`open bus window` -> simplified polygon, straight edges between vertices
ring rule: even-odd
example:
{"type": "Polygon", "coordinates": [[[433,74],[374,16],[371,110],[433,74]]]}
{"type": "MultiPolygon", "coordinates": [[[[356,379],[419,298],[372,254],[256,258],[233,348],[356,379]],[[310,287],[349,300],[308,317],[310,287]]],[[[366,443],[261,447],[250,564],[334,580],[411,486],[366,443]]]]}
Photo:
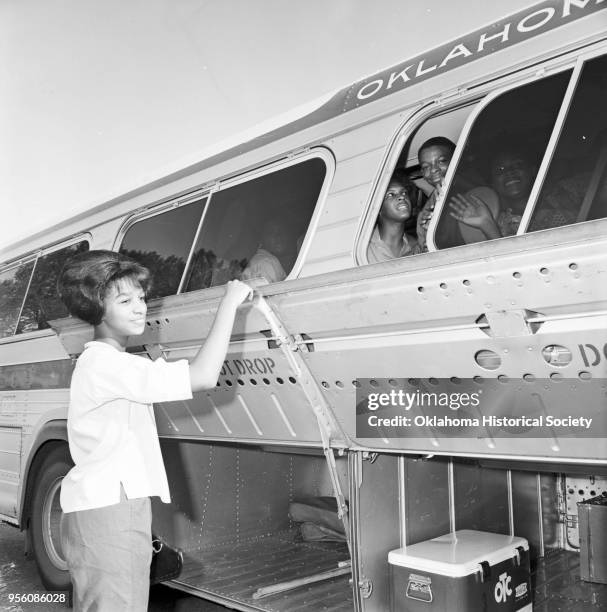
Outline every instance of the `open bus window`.
{"type": "Polygon", "coordinates": [[[186,277],[185,292],[223,284],[232,279],[243,279],[264,278],[271,283],[287,278],[293,267],[316,205],[326,174],[326,164],[321,158],[313,158],[220,190],[212,196],[186,277]]]}
{"type": "Polygon", "coordinates": [[[367,263],[375,263],[427,251],[427,235],[428,225],[433,213],[436,197],[437,185],[442,184],[462,129],[469,115],[478,103],[478,98],[457,107],[433,115],[417,127],[408,137],[401,150],[387,186],[383,193],[371,236],[366,251],[367,263]],[[406,191],[410,211],[401,212],[404,221],[390,211],[390,192],[395,190],[401,194],[406,191]]]}
{"type": "Polygon", "coordinates": [[[515,234],[525,209],[560,108],[571,74],[570,70],[516,88],[497,97],[480,112],[471,130],[445,200],[435,232],[434,241],[438,248],[446,248],[515,234]]]}
{"type": "Polygon", "coordinates": [[[0,273],[0,337],[6,337],[14,334],[17,326],[21,309],[25,295],[31,276],[34,265],[33,261],[11,268],[0,273]]]}
{"type": "Polygon", "coordinates": [[[567,114],[563,128],[529,225],[529,231],[607,217],[607,55],[586,62],[583,68],[567,114]]]}
{"type": "Polygon", "coordinates": [[[152,299],[176,294],[180,283],[191,248],[207,199],[205,198],[143,219],[133,224],[126,232],[120,247],[120,252],[133,258],[150,270],[152,282],[147,298],[152,299]]]}
{"type": "Polygon", "coordinates": [[[88,250],[88,242],[83,241],[39,257],[36,261],[34,271],[27,292],[27,296],[20,315],[16,333],[22,333],[49,328],[48,321],[54,319],[68,316],[68,311],[60,299],[57,289],[57,280],[66,260],[77,254],[88,250]]]}

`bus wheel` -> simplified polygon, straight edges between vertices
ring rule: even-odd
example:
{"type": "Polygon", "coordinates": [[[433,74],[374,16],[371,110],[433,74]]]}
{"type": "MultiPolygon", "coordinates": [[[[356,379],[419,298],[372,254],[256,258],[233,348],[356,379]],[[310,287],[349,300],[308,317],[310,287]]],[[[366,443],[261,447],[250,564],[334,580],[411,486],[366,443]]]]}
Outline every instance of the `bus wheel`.
{"type": "Polygon", "coordinates": [[[41,579],[46,589],[66,591],[72,589],[67,565],[63,555],[60,540],[60,521],[62,513],[60,505],[59,496],[62,479],[73,465],[67,445],[63,445],[51,451],[43,461],[35,481],[32,501],[30,527],[32,549],[41,579]]]}

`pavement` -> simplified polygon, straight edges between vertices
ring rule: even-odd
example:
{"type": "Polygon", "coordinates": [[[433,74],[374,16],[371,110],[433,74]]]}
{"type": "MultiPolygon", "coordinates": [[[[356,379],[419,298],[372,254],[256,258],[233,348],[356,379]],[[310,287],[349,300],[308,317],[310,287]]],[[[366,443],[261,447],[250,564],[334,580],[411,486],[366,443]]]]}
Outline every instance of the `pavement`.
{"type": "MultiPolygon", "coordinates": [[[[0,521],[0,612],[65,612],[69,609],[67,593],[46,591],[38,575],[36,564],[32,557],[25,557],[24,552],[25,535],[12,525],[0,521]]],[[[228,608],[193,597],[162,585],[158,585],[151,588],[148,612],[227,612],[228,608]]]]}

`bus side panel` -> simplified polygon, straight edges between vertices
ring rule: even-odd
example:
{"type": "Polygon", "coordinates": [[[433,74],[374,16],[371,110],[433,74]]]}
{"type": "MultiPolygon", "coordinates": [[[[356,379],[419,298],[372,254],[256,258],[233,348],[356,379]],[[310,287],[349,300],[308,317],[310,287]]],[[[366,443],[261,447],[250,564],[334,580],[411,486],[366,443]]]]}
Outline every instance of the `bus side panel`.
{"type": "Polygon", "coordinates": [[[29,477],[29,471],[34,452],[37,447],[36,441],[49,420],[60,420],[65,423],[69,398],[69,383],[74,364],[67,358],[64,351],[54,335],[35,339],[4,344],[2,352],[9,363],[0,367],[0,453],[1,469],[0,487],[2,502],[0,512],[21,522],[25,493],[25,482],[29,477]],[[36,355],[46,357],[35,362],[22,362],[26,358],[32,359],[36,355]]]}
{"type": "Polygon", "coordinates": [[[330,148],[336,159],[336,169],[331,186],[308,251],[300,276],[305,277],[337,269],[349,268],[354,265],[353,250],[356,231],[370,196],[374,180],[386,151],[386,145],[390,140],[400,121],[398,116],[392,115],[339,135],[325,143],[330,148]]]}
{"type": "MultiPolygon", "coordinates": [[[[375,438],[357,433],[355,419],[356,378],[446,379],[446,391],[475,390],[482,393],[483,383],[498,400],[479,408],[480,416],[508,415],[513,406],[498,403],[524,397],[529,415],[585,416],[588,411],[595,415],[595,430],[603,416],[601,380],[605,378],[606,364],[602,356],[606,324],[607,287],[599,280],[607,269],[606,246],[599,232],[605,221],[594,222],[595,238],[591,239],[589,227],[571,227],[500,241],[499,245],[471,245],[458,250],[458,261],[450,251],[382,265],[383,275],[310,288],[305,291],[275,296],[274,307],[290,331],[312,338],[315,351],[302,354],[347,434],[365,448],[428,452],[568,459],[574,461],[607,462],[607,445],[601,437],[590,445],[587,439],[550,434],[550,429],[541,430],[544,437],[502,436],[493,438],[487,433],[473,439],[444,436],[439,429],[420,428],[419,435],[399,438],[377,432],[375,438]],[[544,353],[551,346],[561,346],[570,353],[570,363],[563,367],[549,363],[544,353]],[[489,351],[499,362],[498,368],[486,367],[476,359],[480,351],[489,351]],[[481,325],[487,314],[494,322],[506,318],[508,326],[481,325]],[[539,324],[517,322],[539,316],[539,324]],[[457,387],[465,379],[466,387],[457,387]]],[[[366,387],[365,392],[390,392],[390,385],[384,382],[384,387],[366,387]]],[[[432,391],[432,383],[422,383],[423,390],[432,391]]]]}
{"type": "Polygon", "coordinates": [[[22,441],[22,428],[18,426],[7,426],[3,424],[5,413],[4,409],[0,409],[0,514],[10,518],[16,518],[17,512],[17,503],[20,474],[20,461],[22,441]]]}

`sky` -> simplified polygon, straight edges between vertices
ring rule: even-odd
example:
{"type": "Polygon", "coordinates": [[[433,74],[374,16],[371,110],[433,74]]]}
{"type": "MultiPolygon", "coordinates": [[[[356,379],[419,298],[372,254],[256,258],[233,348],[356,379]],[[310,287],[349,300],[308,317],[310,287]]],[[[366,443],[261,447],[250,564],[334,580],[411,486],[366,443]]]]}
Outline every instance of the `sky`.
{"type": "Polygon", "coordinates": [[[0,249],[35,232],[204,158],[207,150],[251,128],[425,50],[430,49],[530,4],[521,0],[510,0],[507,11],[483,0],[468,0],[464,3],[447,0],[307,0],[303,2],[284,0],[0,0],[0,249]]]}

